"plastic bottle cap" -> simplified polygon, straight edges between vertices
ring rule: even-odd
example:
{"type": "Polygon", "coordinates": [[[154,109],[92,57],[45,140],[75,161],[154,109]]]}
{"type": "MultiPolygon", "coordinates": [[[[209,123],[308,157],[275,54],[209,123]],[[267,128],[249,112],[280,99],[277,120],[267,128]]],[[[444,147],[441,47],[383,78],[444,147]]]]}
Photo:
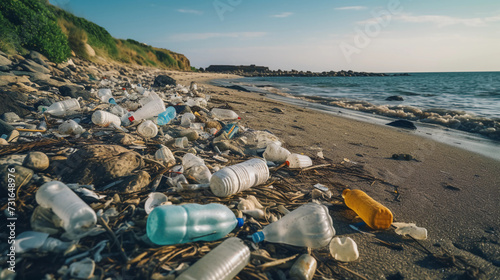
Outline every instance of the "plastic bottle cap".
{"type": "Polygon", "coordinates": [[[239,120],[242,118],[240,117],[236,118],[239,120]]]}
{"type": "Polygon", "coordinates": [[[237,218],[237,226],[235,227],[239,228],[243,226],[244,224],[244,219],[242,218],[237,218]]]}
{"type": "Polygon", "coordinates": [[[117,104],[114,98],[111,98],[108,100],[110,104],[114,104],[117,105],[117,104]]]}
{"type": "Polygon", "coordinates": [[[265,238],[265,236],[263,232],[262,231],[258,231],[260,232],[257,232],[252,235],[252,239],[254,243],[258,243],[264,240],[265,238]]]}
{"type": "Polygon", "coordinates": [[[288,167],[290,164],[290,163],[291,162],[287,161],[285,162],[288,167]]]}
{"type": "Polygon", "coordinates": [[[132,122],[136,119],[132,116],[131,116],[127,119],[131,122],[132,122]]]}

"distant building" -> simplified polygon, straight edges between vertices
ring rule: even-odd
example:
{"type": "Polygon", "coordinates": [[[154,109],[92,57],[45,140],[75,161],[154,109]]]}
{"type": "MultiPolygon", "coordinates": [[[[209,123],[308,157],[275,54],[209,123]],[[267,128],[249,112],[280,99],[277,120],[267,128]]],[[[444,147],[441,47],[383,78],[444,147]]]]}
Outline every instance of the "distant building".
{"type": "Polygon", "coordinates": [[[256,72],[260,73],[263,72],[268,72],[270,68],[263,66],[257,66],[254,64],[248,66],[242,65],[236,66],[238,65],[211,65],[205,69],[206,71],[211,72],[247,72],[245,73],[256,72]]]}

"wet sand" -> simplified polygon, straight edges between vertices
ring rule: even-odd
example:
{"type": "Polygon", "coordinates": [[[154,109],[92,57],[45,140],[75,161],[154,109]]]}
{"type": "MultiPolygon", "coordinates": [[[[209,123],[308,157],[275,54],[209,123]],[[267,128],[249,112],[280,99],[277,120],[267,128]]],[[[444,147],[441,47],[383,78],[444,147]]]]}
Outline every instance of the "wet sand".
{"type": "MultiPolygon", "coordinates": [[[[481,273],[473,276],[496,280],[500,275],[500,246],[498,242],[500,234],[500,162],[471,152],[415,135],[412,131],[358,121],[283,103],[254,92],[245,92],[213,86],[207,82],[213,79],[232,78],[237,76],[217,74],[168,72],[181,84],[188,85],[192,80],[208,90],[214,105],[223,105],[227,102],[240,116],[242,125],[257,130],[268,130],[280,138],[286,147],[292,152],[315,156],[321,149],[325,158],[339,164],[357,165],[374,177],[384,180],[389,184],[369,183],[341,176],[328,179],[335,183],[340,183],[348,187],[363,190],[392,211],[396,222],[411,222],[428,229],[428,239],[419,243],[437,255],[447,251],[450,255],[463,256],[469,268],[478,267],[481,273]],[[410,154],[417,160],[405,161],[391,159],[392,154],[410,154]],[[276,112],[273,108],[280,108],[284,113],[276,112]]],[[[392,276],[396,279],[443,279],[463,275],[465,271],[441,264],[431,257],[412,239],[395,235],[393,231],[373,232],[378,238],[403,245],[404,250],[396,250],[383,245],[371,236],[354,231],[347,224],[360,221],[351,217],[353,212],[343,207],[331,207],[337,235],[349,236],[357,242],[361,254],[358,260],[345,266],[369,279],[385,279],[392,276]]],[[[340,200],[340,192],[333,194],[332,202],[340,200]]]]}

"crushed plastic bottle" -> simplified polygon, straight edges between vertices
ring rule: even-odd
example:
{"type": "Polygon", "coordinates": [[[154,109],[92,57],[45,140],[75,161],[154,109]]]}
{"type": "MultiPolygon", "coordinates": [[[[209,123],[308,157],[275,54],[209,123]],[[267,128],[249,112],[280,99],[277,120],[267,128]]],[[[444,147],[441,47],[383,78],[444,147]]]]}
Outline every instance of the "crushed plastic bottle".
{"type": "Polygon", "coordinates": [[[186,153],[182,160],[185,171],[186,176],[189,176],[196,180],[197,182],[202,184],[206,184],[210,183],[210,178],[211,180],[212,175],[210,171],[202,159],[190,153],[186,153]]]}
{"type": "Polygon", "coordinates": [[[213,108],[211,111],[212,116],[221,120],[232,120],[241,119],[234,111],[227,109],[213,108]]]}
{"type": "Polygon", "coordinates": [[[165,105],[163,101],[158,99],[154,99],[147,103],[142,107],[136,111],[128,118],[130,122],[137,121],[144,119],[150,118],[158,115],[166,110],[165,105]]]}
{"type": "Polygon", "coordinates": [[[28,252],[33,250],[37,250],[41,252],[51,252],[58,253],[63,252],[70,247],[74,243],[70,242],[63,242],[58,239],[50,237],[48,233],[32,231],[25,231],[18,235],[15,240],[15,253],[23,253],[28,252]]]}
{"type": "Polygon", "coordinates": [[[36,194],[36,201],[42,207],[51,209],[62,221],[62,226],[69,234],[82,234],[94,227],[97,221],[96,212],[81,199],[68,187],[64,183],[57,181],[53,181],[44,184],[39,188],[36,194]]]}
{"type": "Polygon", "coordinates": [[[98,94],[99,99],[103,102],[113,104],[117,104],[114,97],[113,97],[112,93],[110,89],[106,89],[103,88],[99,89],[98,94]]]}
{"type": "Polygon", "coordinates": [[[190,127],[190,125],[195,119],[196,118],[194,114],[190,113],[184,113],[181,118],[181,126],[186,127],[190,127]]]}
{"type": "Polygon", "coordinates": [[[151,120],[147,120],[139,125],[137,129],[137,132],[142,136],[148,138],[154,138],[158,133],[158,128],[156,124],[152,121],[151,120]]]}
{"type": "Polygon", "coordinates": [[[80,105],[78,100],[76,99],[69,99],[63,101],[57,102],[50,105],[44,112],[55,116],[63,116],[77,110],[80,110],[80,105]]]}
{"type": "Polygon", "coordinates": [[[173,154],[169,148],[164,146],[165,145],[161,145],[160,149],[158,149],[155,153],[155,158],[160,161],[166,164],[175,164],[175,158],[173,154]]]}
{"type": "Polygon", "coordinates": [[[248,246],[240,239],[236,237],[230,237],[219,245],[177,277],[176,280],[232,280],[250,261],[251,254],[248,246]]]}
{"type": "Polygon", "coordinates": [[[174,119],[175,119],[176,115],[176,112],[174,107],[170,106],[163,112],[159,114],[157,120],[157,124],[161,126],[161,125],[165,125],[167,124],[174,119]]]}
{"type": "Polygon", "coordinates": [[[329,250],[330,248],[330,253],[334,259],[344,262],[349,262],[357,260],[359,256],[357,245],[350,237],[334,237],[330,243],[329,250]]]}
{"type": "Polygon", "coordinates": [[[252,235],[252,239],[256,243],[263,241],[278,243],[283,243],[295,246],[309,247],[315,249],[327,246],[335,234],[332,219],[326,206],[313,203],[308,203],[287,214],[279,220],[264,227],[262,231],[257,232],[252,235]]]}
{"type": "Polygon", "coordinates": [[[287,158],[291,154],[288,150],[273,142],[269,144],[263,154],[263,156],[266,160],[271,161],[277,163],[281,163],[286,162],[287,158]]]}
{"type": "Polygon", "coordinates": [[[312,166],[312,162],[311,158],[305,155],[295,154],[290,154],[286,159],[286,165],[291,168],[303,168],[307,167],[312,166]]]}
{"type": "Polygon", "coordinates": [[[265,183],[269,177],[269,170],[265,160],[258,158],[254,158],[238,164],[230,166],[227,166],[213,174],[210,183],[210,188],[215,195],[221,197],[226,197],[258,185],[265,183]]]}
{"type": "Polygon", "coordinates": [[[92,115],[92,122],[97,125],[106,127],[112,124],[116,127],[120,127],[121,123],[121,121],[119,117],[109,112],[100,110],[96,110],[92,115]]]}
{"type": "Polygon", "coordinates": [[[59,133],[67,135],[77,135],[82,134],[85,130],[77,123],[73,120],[66,120],[60,125],[59,125],[58,129],[59,133]]]}
{"type": "Polygon", "coordinates": [[[345,189],[342,194],[346,205],[356,213],[370,228],[375,229],[388,229],[391,225],[393,221],[393,217],[392,213],[389,209],[373,199],[364,192],[360,190],[355,190],[345,189]]]}
{"type": "Polygon", "coordinates": [[[414,238],[419,240],[423,240],[427,239],[427,229],[426,229],[422,227],[417,227],[416,224],[412,223],[392,223],[393,226],[396,227],[395,232],[400,235],[404,235],[402,236],[408,235],[414,238]]]}
{"type": "Polygon", "coordinates": [[[237,226],[242,226],[243,220],[236,217],[232,211],[224,205],[215,203],[205,205],[195,204],[171,205],[165,205],[155,208],[149,215],[147,221],[147,235],[152,242],[158,245],[169,245],[180,244],[198,241],[214,241],[223,238],[237,226]]]}

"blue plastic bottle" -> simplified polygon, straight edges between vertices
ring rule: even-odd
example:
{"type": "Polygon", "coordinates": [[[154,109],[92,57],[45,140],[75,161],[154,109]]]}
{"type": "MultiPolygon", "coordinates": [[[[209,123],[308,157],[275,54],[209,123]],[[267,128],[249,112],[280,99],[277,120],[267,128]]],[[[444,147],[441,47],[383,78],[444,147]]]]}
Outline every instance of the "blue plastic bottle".
{"type": "Polygon", "coordinates": [[[170,245],[186,243],[198,241],[214,241],[223,238],[237,226],[243,226],[243,219],[237,218],[229,208],[221,204],[213,203],[205,205],[194,204],[174,205],[165,205],[157,207],[149,214],[147,222],[147,235],[152,242],[158,245],[170,245]]]}
{"type": "Polygon", "coordinates": [[[176,117],[176,111],[174,107],[170,106],[163,112],[158,115],[157,124],[159,125],[163,125],[167,124],[173,119],[176,117]]]}

